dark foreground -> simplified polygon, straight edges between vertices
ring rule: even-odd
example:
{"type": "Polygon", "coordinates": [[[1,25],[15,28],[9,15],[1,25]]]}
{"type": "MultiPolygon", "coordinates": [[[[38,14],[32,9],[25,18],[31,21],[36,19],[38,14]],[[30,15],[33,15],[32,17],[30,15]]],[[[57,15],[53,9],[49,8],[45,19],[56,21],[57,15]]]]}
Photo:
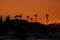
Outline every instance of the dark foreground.
{"type": "MultiPolygon", "coordinates": [[[[55,32],[54,34],[50,32],[51,33],[46,34],[36,33],[25,33],[27,34],[27,38],[22,39],[25,40],[25,39],[28,40],[60,40],[60,32],[55,32]]],[[[0,36],[0,40],[23,40],[19,38],[19,39],[15,37],[15,33],[11,32],[6,35],[0,36]]]]}
{"type": "Polygon", "coordinates": [[[14,39],[19,40],[17,39],[21,40],[19,39],[26,40],[24,39],[29,40],[59,40],[60,38],[60,23],[48,24],[49,25],[42,24],[38,22],[31,22],[33,21],[29,22],[26,20],[20,19],[16,19],[18,18],[10,20],[10,17],[8,16],[5,21],[2,21],[2,16],[0,19],[0,40],[13,40],[11,39],[16,40],[14,39]]]}

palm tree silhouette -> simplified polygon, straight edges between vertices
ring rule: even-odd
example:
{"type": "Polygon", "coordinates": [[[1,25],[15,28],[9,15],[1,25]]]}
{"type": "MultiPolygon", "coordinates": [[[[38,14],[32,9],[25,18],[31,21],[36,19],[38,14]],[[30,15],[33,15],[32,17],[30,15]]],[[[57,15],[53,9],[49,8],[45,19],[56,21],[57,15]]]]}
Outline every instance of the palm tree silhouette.
{"type": "Polygon", "coordinates": [[[33,18],[30,19],[32,23],[33,19],[33,18]]]}
{"type": "Polygon", "coordinates": [[[35,16],[35,21],[37,22],[38,21],[37,18],[37,14],[33,15],[35,16]]]}
{"type": "Polygon", "coordinates": [[[15,17],[17,20],[19,16],[17,15],[15,17]]]}
{"type": "Polygon", "coordinates": [[[28,22],[30,17],[28,16],[27,16],[27,20],[28,22]]]}
{"type": "Polygon", "coordinates": [[[20,16],[20,20],[22,18],[22,14],[20,14],[19,18],[20,16]]]}
{"type": "Polygon", "coordinates": [[[46,24],[48,24],[48,16],[50,15],[46,14],[46,24]]]}

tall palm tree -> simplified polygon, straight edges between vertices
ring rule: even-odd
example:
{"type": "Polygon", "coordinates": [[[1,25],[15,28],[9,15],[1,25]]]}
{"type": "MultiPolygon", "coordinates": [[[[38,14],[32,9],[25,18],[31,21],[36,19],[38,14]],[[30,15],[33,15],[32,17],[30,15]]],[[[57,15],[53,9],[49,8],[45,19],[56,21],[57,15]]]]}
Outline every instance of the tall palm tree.
{"type": "Polygon", "coordinates": [[[20,20],[22,18],[22,14],[20,14],[19,18],[20,16],[20,20]]]}
{"type": "Polygon", "coordinates": [[[30,17],[28,16],[27,16],[27,20],[28,22],[30,17]]]}
{"type": "Polygon", "coordinates": [[[38,21],[37,14],[33,15],[35,16],[35,21],[37,22],[38,21]]]}
{"type": "Polygon", "coordinates": [[[50,15],[46,14],[46,24],[48,24],[48,16],[50,15]]]}
{"type": "Polygon", "coordinates": [[[33,18],[30,19],[32,23],[33,19],[33,18]]]}

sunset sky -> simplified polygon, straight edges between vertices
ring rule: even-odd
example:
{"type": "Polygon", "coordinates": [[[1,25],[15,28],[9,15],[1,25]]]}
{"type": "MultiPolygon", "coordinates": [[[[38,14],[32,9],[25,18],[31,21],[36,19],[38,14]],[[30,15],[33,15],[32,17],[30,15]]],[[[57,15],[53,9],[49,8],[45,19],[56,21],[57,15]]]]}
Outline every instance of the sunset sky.
{"type": "Polygon", "coordinates": [[[45,23],[46,19],[45,18],[46,13],[50,14],[49,15],[49,23],[52,23],[58,21],[56,22],[60,22],[60,0],[0,0],[0,15],[2,15],[5,20],[5,17],[8,15],[10,15],[12,19],[15,15],[19,14],[18,15],[22,14],[24,19],[26,19],[26,17],[27,15],[33,18],[34,18],[34,14],[37,14],[38,16],[38,20],[43,23],[45,23]]]}

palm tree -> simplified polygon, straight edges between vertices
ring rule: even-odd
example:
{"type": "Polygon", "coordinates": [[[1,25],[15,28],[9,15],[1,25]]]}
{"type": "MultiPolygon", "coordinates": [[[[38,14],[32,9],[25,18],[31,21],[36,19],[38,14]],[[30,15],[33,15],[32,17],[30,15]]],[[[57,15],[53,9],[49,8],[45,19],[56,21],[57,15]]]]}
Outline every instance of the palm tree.
{"type": "Polygon", "coordinates": [[[48,16],[50,15],[46,14],[46,24],[48,24],[48,16]]]}
{"type": "Polygon", "coordinates": [[[19,18],[20,16],[20,20],[22,18],[22,14],[20,14],[19,18]]]}
{"type": "Polygon", "coordinates": [[[37,22],[38,21],[37,18],[37,14],[33,15],[35,16],[35,21],[37,22]]]}
{"type": "Polygon", "coordinates": [[[32,23],[33,19],[33,18],[30,19],[32,23]]]}
{"type": "Polygon", "coordinates": [[[30,17],[28,16],[27,16],[27,20],[28,22],[30,17]]]}
{"type": "Polygon", "coordinates": [[[17,15],[15,17],[17,20],[19,16],[17,15]]]}

